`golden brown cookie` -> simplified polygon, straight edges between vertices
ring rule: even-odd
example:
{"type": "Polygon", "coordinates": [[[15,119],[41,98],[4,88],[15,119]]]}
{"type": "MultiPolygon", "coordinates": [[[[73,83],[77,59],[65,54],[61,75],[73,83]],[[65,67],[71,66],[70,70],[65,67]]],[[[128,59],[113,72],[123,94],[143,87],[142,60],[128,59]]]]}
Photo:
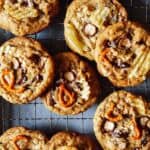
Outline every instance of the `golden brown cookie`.
{"type": "Polygon", "coordinates": [[[18,37],[11,39],[3,44],[0,48],[0,94],[3,98],[12,103],[19,103],[17,104],[27,103],[33,100],[42,94],[52,82],[54,74],[54,65],[53,61],[51,57],[45,50],[41,45],[40,43],[30,38],[18,37]]]}
{"type": "Polygon", "coordinates": [[[92,68],[92,66],[73,53],[69,52],[63,52],[65,53],[60,53],[55,56],[56,69],[56,73],[55,80],[52,87],[49,90],[43,97],[44,102],[47,108],[56,113],[62,114],[63,115],[72,114],[76,114],[84,111],[93,104],[94,104],[98,97],[101,91],[100,90],[100,86],[98,78],[96,71],[92,68]]]}
{"type": "Polygon", "coordinates": [[[136,96],[128,92],[124,91],[119,91],[111,94],[107,97],[104,100],[98,107],[95,114],[94,119],[94,128],[95,134],[99,142],[103,148],[105,150],[149,150],[150,148],[150,103],[147,103],[142,97],[138,96],[136,96]]]}
{"type": "Polygon", "coordinates": [[[96,146],[92,139],[91,140],[88,136],[79,134],[80,133],[68,132],[60,132],[56,134],[50,139],[50,140],[47,144],[47,146],[45,150],[96,150],[96,146]]]}
{"type": "Polygon", "coordinates": [[[4,29],[11,32],[16,35],[23,36],[21,35],[31,34],[39,31],[43,29],[48,26],[48,25],[51,21],[53,16],[55,16],[58,10],[58,0],[1,0],[0,5],[0,28],[4,29]]]}
{"type": "Polygon", "coordinates": [[[45,146],[47,141],[47,138],[41,132],[37,131],[35,131],[29,130],[23,127],[14,127],[9,129],[0,136],[0,149],[3,150],[34,150],[45,150],[45,146]]]}
{"type": "Polygon", "coordinates": [[[150,70],[150,34],[139,25],[137,23],[129,22],[125,22],[123,23],[118,23],[107,28],[103,33],[99,35],[95,52],[95,57],[97,64],[98,69],[101,74],[102,75],[106,77],[116,86],[124,87],[129,86],[134,86],[139,84],[145,80],[150,70]]]}
{"type": "Polygon", "coordinates": [[[126,21],[127,19],[127,13],[124,7],[116,0],[74,0],[70,5],[67,10],[67,12],[64,24],[65,30],[65,38],[68,45],[72,50],[81,55],[91,60],[95,59],[94,58],[94,50],[96,46],[96,41],[99,33],[102,33],[108,26],[118,22],[126,21]]]}

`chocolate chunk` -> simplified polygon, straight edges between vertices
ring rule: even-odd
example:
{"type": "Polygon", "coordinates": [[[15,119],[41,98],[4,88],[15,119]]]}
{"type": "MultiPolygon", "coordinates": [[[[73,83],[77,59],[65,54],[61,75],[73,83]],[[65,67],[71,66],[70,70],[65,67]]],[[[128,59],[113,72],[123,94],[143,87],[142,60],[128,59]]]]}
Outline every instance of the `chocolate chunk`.
{"type": "Polygon", "coordinates": [[[41,60],[40,56],[36,54],[32,54],[29,58],[36,64],[39,64],[41,60]]]}
{"type": "Polygon", "coordinates": [[[28,2],[27,1],[23,1],[21,4],[21,6],[28,7],[28,2]]]}
{"type": "Polygon", "coordinates": [[[106,48],[113,47],[111,48],[116,48],[116,43],[113,41],[106,40],[105,42],[104,40],[104,47],[106,48]]]}
{"type": "Polygon", "coordinates": [[[132,34],[130,30],[130,34],[129,31],[126,35],[127,39],[128,38],[131,42],[133,38],[132,36],[133,32],[132,34]]]}
{"type": "Polygon", "coordinates": [[[35,76],[32,82],[36,82],[37,83],[42,81],[43,80],[43,76],[39,74],[40,75],[35,76]]]}
{"type": "Polygon", "coordinates": [[[139,40],[141,41],[136,42],[136,44],[141,45],[145,45],[145,43],[143,39],[139,40]]]}
{"type": "Polygon", "coordinates": [[[141,141],[141,145],[144,146],[148,143],[147,138],[145,138],[141,141]]]}

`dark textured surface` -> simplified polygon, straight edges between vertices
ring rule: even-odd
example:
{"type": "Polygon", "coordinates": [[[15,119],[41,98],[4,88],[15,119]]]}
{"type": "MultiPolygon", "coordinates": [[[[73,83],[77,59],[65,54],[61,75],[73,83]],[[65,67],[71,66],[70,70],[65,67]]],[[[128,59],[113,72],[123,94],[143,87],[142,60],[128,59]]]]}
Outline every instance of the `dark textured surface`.
{"type": "MultiPolygon", "coordinates": [[[[26,126],[32,129],[39,129],[43,131],[47,134],[51,135],[51,134],[61,130],[72,130],[87,134],[94,135],[93,130],[93,121],[92,121],[94,113],[98,103],[111,92],[118,89],[112,86],[108,81],[108,80],[101,77],[102,90],[102,94],[100,99],[95,106],[91,107],[90,109],[85,112],[78,115],[72,116],[60,116],[52,113],[47,110],[44,106],[39,99],[29,104],[23,105],[13,105],[8,103],[1,99],[0,104],[0,132],[4,131],[8,128],[18,125],[26,126]]],[[[61,0],[61,9],[59,14],[54,21],[48,28],[41,32],[35,35],[30,36],[35,38],[42,42],[45,46],[50,52],[50,53],[54,54],[59,51],[63,51],[68,50],[64,40],[63,29],[63,22],[65,14],[66,8],[70,1],[68,0],[61,0]]],[[[150,29],[150,0],[120,0],[127,9],[129,14],[129,19],[140,22],[145,25],[147,29],[150,29]]],[[[142,95],[146,98],[150,100],[150,78],[142,84],[136,87],[132,88],[127,88],[127,90],[137,94],[142,95]]],[[[7,32],[0,30],[0,44],[14,36],[7,32]]]]}

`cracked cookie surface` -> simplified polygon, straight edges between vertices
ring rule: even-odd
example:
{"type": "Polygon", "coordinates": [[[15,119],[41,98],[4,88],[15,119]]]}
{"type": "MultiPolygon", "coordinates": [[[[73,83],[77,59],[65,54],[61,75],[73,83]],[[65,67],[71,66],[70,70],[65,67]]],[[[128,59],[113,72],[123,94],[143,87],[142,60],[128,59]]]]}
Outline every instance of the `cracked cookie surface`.
{"type": "Polygon", "coordinates": [[[0,48],[0,94],[3,98],[12,103],[22,104],[23,103],[27,103],[33,100],[42,94],[51,83],[53,79],[54,73],[54,66],[53,61],[51,57],[45,50],[41,45],[40,43],[32,39],[28,38],[20,37],[15,38],[11,39],[3,44],[0,48]]]}
{"type": "Polygon", "coordinates": [[[126,21],[127,19],[127,15],[126,11],[122,5],[116,0],[74,0],[70,5],[67,10],[67,12],[64,24],[65,30],[65,38],[68,45],[73,51],[91,60],[95,59],[94,58],[94,50],[96,45],[96,41],[98,36],[98,34],[102,33],[108,26],[118,22],[126,21]]]}
{"type": "Polygon", "coordinates": [[[32,34],[41,30],[48,26],[52,19],[56,14],[58,10],[58,0],[1,0],[0,7],[0,28],[4,29],[11,32],[16,35],[23,36],[21,35],[32,34]]]}
{"type": "Polygon", "coordinates": [[[96,146],[92,139],[91,140],[88,136],[77,133],[71,132],[60,132],[56,134],[50,139],[50,140],[47,144],[46,150],[96,150],[96,146]]]}
{"type": "Polygon", "coordinates": [[[116,86],[124,87],[129,86],[134,86],[139,84],[145,80],[147,78],[150,71],[150,34],[138,24],[137,23],[129,22],[126,22],[122,23],[118,23],[109,27],[103,33],[99,35],[95,52],[95,59],[97,63],[97,67],[101,75],[102,75],[106,77],[116,86]]]}
{"type": "Polygon", "coordinates": [[[84,61],[78,56],[71,52],[63,52],[65,53],[60,53],[55,56],[54,58],[57,70],[56,69],[56,74],[53,85],[49,90],[43,97],[43,100],[47,108],[56,113],[62,114],[63,115],[72,114],[76,114],[84,111],[93,104],[94,104],[98,97],[101,91],[100,92],[100,87],[98,77],[96,72],[92,67],[92,66],[85,61],[84,61]]]}
{"type": "Polygon", "coordinates": [[[142,150],[149,150],[150,148],[150,103],[146,102],[142,97],[138,96],[136,96],[128,92],[124,91],[118,91],[111,94],[107,97],[104,100],[98,107],[95,114],[94,119],[94,131],[97,138],[103,149],[108,150],[133,150],[137,149],[142,150]]]}
{"type": "Polygon", "coordinates": [[[0,137],[0,149],[3,150],[27,150],[25,149],[32,150],[45,150],[45,146],[47,141],[47,138],[39,131],[35,131],[29,130],[23,127],[13,127],[15,128],[11,128],[4,132],[0,137]]]}

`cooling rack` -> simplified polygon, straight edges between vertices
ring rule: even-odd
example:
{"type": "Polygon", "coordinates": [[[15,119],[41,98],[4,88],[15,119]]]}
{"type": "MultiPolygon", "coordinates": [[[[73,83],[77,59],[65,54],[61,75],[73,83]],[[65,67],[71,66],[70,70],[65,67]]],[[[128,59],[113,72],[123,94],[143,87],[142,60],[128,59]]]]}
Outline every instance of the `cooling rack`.
{"type": "MultiPolygon", "coordinates": [[[[75,131],[88,134],[94,137],[93,128],[93,116],[95,112],[97,106],[100,101],[110,93],[115,90],[120,90],[112,86],[108,81],[108,80],[101,77],[100,80],[101,80],[102,92],[101,97],[96,104],[85,112],[78,115],[72,116],[63,116],[57,115],[48,111],[44,106],[40,99],[40,98],[28,104],[22,105],[13,105],[5,101],[1,97],[0,102],[0,133],[11,127],[21,125],[33,129],[38,129],[45,132],[46,134],[50,135],[58,131],[64,130],[75,131]]],[[[50,53],[54,54],[60,51],[67,51],[68,49],[65,43],[64,36],[63,31],[64,33],[63,24],[64,18],[67,7],[71,1],[69,0],[60,0],[61,6],[60,12],[53,22],[48,28],[41,32],[30,36],[36,39],[43,43],[50,53]]],[[[150,30],[150,0],[121,0],[121,2],[126,8],[129,14],[129,17],[131,20],[138,21],[145,25],[150,30]]],[[[142,84],[136,87],[132,88],[127,88],[125,89],[134,93],[142,95],[150,100],[150,78],[142,84]]],[[[0,44],[14,36],[11,33],[0,30],[0,44]]]]}

